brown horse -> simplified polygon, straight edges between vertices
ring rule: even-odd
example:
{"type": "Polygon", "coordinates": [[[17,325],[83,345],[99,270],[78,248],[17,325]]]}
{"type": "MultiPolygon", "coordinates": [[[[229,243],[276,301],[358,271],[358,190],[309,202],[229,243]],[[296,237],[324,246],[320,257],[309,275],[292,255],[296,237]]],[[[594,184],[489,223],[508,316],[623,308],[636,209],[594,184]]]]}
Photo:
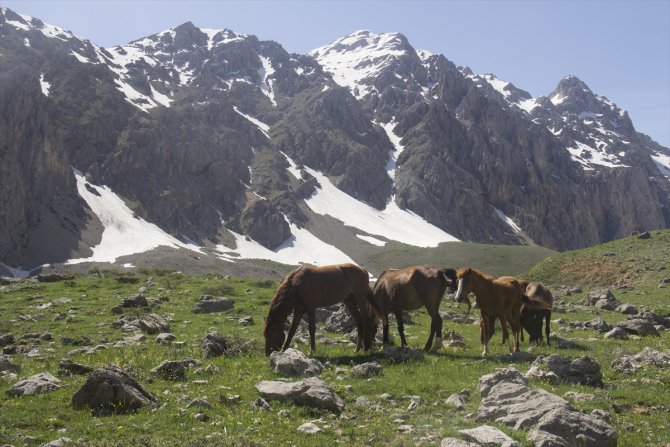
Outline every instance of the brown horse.
{"type": "Polygon", "coordinates": [[[396,317],[397,324],[402,346],[407,346],[402,318],[402,310],[415,310],[424,306],[431,317],[431,331],[424,350],[430,350],[435,335],[436,340],[432,350],[438,350],[442,345],[442,319],[439,314],[439,308],[443,295],[448,288],[451,293],[455,291],[456,277],[456,271],[452,269],[445,269],[441,270],[430,266],[417,266],[401,269],[390,269],[382,272],[374,287],[373,292],[374,297],[381,310],[384,322],[383,331],[383,340],[385,344],[389,343],[388,313],[393,312],[396,317]]]}
{"type": "Polygon", "coordinates": [[[529,334],[529,341],[538,345],[542,342],[542,327],[544,321],[545,327],[545,331],[548,347],[550,344],[550,322],[554,299],[549,289],[539,282],[534,282],[526,285],[525,294],[528,296],[529,302],[524,304],[521,311],[521,322],[523,327],[529,334]]]}
{"type": "Polygon", "coordinates": [[[310,354],[315,355],[315,326],[316,308],[325,307],[338,303],[344,302],[355,321],[358,329],[357,352],[365,341],[365,349],[369,348],[365,331],[373,325],[372,320],[380,313],[376,308],[369,286],[369,277],[367,271],[353,264],[340,264],[320,267],[308,266],[301,267],[286,276],[277,291],[264,322],[262,333],[265,339],[266,355],[277,350],[287,350],[304,313],[308,315],[310,342],[310,354]],[[285,339],[284,323],[292,312],[292,323],[285,339]]]}
{"type": "Polygon", "coordinates": [[[455,296],[456,301],[469,303],[467,296],[470,292],[474,293],[481,314],[480,327],[480,339],[484,349],[482,355],[486,356],[488,352],[488,344],[494,332],[494,323],[497,318],[501,323],[503,335],[503,344],[507,341],[512,353],[512,343],[509,339],[507,324],[509,322],[514,335],[514,343],[513,350],[518,352],[521,329],[520,314],[522,303],[529,300],[523,293],[518,280],[512,277],[506,276],[495,279],[477,270],[469,268],[458,269],[457,276],[458,288],[455,296]]]}

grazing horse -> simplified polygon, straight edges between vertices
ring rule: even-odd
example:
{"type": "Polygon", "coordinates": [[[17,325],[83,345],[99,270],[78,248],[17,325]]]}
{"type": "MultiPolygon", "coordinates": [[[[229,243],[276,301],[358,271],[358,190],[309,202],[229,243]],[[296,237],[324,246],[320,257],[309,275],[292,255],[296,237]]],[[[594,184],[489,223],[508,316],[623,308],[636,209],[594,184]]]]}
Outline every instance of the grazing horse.
{"type": "Polygon", "coordinates": [[[494,322],[497,318],[501,323],[503,336],[503,343],[508,342],[510,350],[519,351],[519,342],[521,330],[520,317],[521,307],[524,301],[529,301],[522,291],[518,280],[512,277],[506,276],[495,279],[477,270],[469,268],[458,269],[457,276],[458,289],[455,297],[456,301],[469,303],[467,296],[470,292],[474,293],[481,314],[480,327],[480,339],[484,349],[481,355],[486,356],[488,352],[488,344],[495,330],[494,322]],[[514,337],[514,343],[513,350],[507,327],[509,321],[514,337]]]}
{"type": "Polygon", "coordinates": [[[373,325],[373,321],[379,313],[370,290],[368,272],[354,264],[341,264],[317,267],[311,266],[303,266],[288,274],[280,285],[270,305],[269,311],[265,319],[262,334],[265,339],[265,350],[267,355],[276,350],[287,350],[304,313],[308,315],[310,342],[310,355],[315,355],[315,330],[316,308],[325,307],[344,302],[355,321],[358,329],[357,352],[363,343],[369,348],[365,332],[373,325]],[[292,323],[285,339],[284,333],[284,324],[292,312],[292,323]]]}
{"type": "Polygon", "coordinates": [[[527,285],[524,293],[528,296],[529,302],[524,304],[521,311],[521,321],[523,328],[529,333],[529,342],[539,344],[543,341],[542,332],[543,321],[545,324],[545,332],[547,340],[547,344],[549,347],[550,326],[551,312],[553,308],[553,297],[549,289],[539,282],[534,282],[527,285]]]}
{"type": "Polygon", "coordinates": [[[429,266],[417,266],[401,269],[390,269],[382,272],[374,287],[373,292],[375,300],[379,306],[384,320],[383,333],[383,341],[386,345],[389,341],[388,313],[393,312],[396,317],[402,347],[407,345],[402,317],[402,310],[415,310],[424,306],[431,317],[431,331],[424,350],[430,350],[435,335],[436,339],[432,350],[438,350],[442,345],[442,319],[439,314],[439,308],[443,295],[448,288],[451,293],[455,291],[456,277],[456,271],[452,269],[439,269],[429,266]]]}

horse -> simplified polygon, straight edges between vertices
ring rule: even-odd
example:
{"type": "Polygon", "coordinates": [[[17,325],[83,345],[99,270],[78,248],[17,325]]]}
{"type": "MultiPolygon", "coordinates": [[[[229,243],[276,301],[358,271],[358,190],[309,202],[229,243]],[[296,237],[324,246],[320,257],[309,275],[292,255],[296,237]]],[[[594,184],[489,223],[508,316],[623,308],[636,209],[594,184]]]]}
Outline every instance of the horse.
{"type": "Polygon", "coordinates": [[[315,328],[316,308],[325,307],[344,302],[355,321],[358,329],[358,335],[356,353],[364,343],[367,350],[370,346],[365,332],[374,325],[373,320],[380,315],[369,286],[369,276],[366,270],[350,263],[345,264],[322,266],[303,266],[288,274],[281,283],[272,301],[262,329],[262,334],[265,339],[265,351],[268,356],[272,351],[287,350],[305,311],[307,313],[310,339],[310,355],[315,355],[315,328]],[[292,312],[292,321],[286,338],[284,332],[284,323],[292,312]]]}
{"type": "Polygon", "coordinates": [[[543,321],[545,324],[545,332],[547,340],[547,346],[550,346],[550,322],[554,299],[549,289],[539,282],[534,282],[527,285],[525,292],[530,302],[523,305],[521,312],[521,323],[523,327],[529,334],[529,341],[539,346],[543,339],[542,334],[543,321]]]}
{"type": "Polygon", "coordinates": [[[431,318],[431,329],[429,337],[424,349],[426,351],[430,350],[435,336],[434,352],[442,346],[442,319],[439,314],[439,308],[443,295],[448,288],[451,294],[455,291],[456,273],[454,269],[440,269],[430,266],[415,266],[402,269],[389,269],[382,272],[377,280],[373,289],[373,296],[380,309],[385,323],[383,327],[383,344],[389,344],[388,314],[393,312],[396,317],[402,347],[407,345],[402,317],[402,311],[418,309],[424,305],[431,318]]]}
{"type": "Polygon", "coordinates": [[[481,356],[486,356],[488,352],[488,344],[495,330],[494,322],[497,318],[501,323],[503,336],[503,343],[508,342],[510,351],[518,352],[521,329],[520,316],[522,304],[529,299],[523,293],[518,280],[509,276],[500,277],[496,279],[475,269],[469,268],[460,268],[457,273],[458,288],[454,299],[460,303],[470,303],[466,296],[471,292],[475,294],[477,304],[480,310],[481,317],[480,322],[480,340],[484,348],[481,356]],[[507,327],[509,321],[514,337],[514,343],[513,348],[507,327]]]}

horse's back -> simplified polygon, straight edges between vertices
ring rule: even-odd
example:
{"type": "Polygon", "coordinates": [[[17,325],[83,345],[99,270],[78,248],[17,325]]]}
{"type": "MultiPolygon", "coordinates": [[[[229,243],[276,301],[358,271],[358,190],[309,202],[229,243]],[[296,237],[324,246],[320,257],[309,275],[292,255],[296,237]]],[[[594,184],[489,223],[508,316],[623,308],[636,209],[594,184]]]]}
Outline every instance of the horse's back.
{"type": "Polygon", "coordinates": [[[529,298],[531,302],[537,306],[545,309],[550,310],[553,308],[553,303],[554,299],[553,296],[548,288],[542,284],[538,282],[530,283],[526,289],[526,294],[529,298]]]}

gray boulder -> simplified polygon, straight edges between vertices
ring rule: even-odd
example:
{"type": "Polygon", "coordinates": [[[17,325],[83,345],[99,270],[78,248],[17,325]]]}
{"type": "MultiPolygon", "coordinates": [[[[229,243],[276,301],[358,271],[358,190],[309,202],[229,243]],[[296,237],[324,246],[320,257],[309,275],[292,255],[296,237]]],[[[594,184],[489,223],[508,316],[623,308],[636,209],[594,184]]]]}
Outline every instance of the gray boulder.
{"type": "Polygon", "coordinates": [[[327,386],[324,382],[317,378],[312,377],[298,382],[266,381],[259,382],[255,386],[263,398],[281,401],[291,401],[298,405],[319,409],[325,409],[339,414],[344,409],[344,401],[327,386]]]}
{"type": "Polygon", "coordinates": [[[73,362],[69,359],[65,358],[60,360],[58,364],[59,368],[58,374],[62,376],[84,375],[89,374],[95,370],[92,367],[78,363],[73,362]]]}
{"type": "Polygon", "coordinates": [[[14,336],[10,333],[2,333],[4,334],[0,334],[0,347],[2,347],[10,345],[14,343],[15,341],[14,336]]]}
{"type": "Polygon", "coordinates": [[[350,333],[352,330],[356,329],[356,324],[355,322],[344,305],[340,305],[336,311],[331,313],[329,317],[327,318],[323,329],[326,331],[335,333],[344,334],[350,333]]]}
{"type": "Polygon", "coordinates": [[[207,314],[210,313],[223,312],[232,309],[234,306],[235,300],[228,298],[216,298],[206,295],[201,298],[199,302],[193,306],[192,311],[194,313],[203,313],[207,314]]]}
{"type": "Polygon", "coordinates": [[[615,429],[600,418],[583,414],[569,406],[559,406],[546,413],[528,433],[528,437],[536,447],[569,447],[573,446],[604,447],[616,447],[618,435],[615,429]]]}
{"type": "Polygon", "coordinates": [[[124,331],[140,330],[150,335],[159,333],[170,332],[170,329],[168,321],[162,317],[156,314],[150,314],[137,318],[133,318],[126,315],[120,317],[112,323],[113,327],[122,329],[124,331]]]}
{"type": "Polygon", "coordinates": [[[124,370],[116,365],[109,365],[98,369],[91,373],[88,379],[73,396],[71,402],[75,409],[81,409],[88,407],[96,414],[105,414],[134,412],[145,406],[154,407],[158,405],[158,398],[148,391],[124,370]]]}
{"type": "Polygon", "coordinates": [[[620,327],[615,327],[604,335],[604,338],[627,340],[628,338],[628,332],[622,328],[620,327]]]}
{"type": "Polygon", "coordinates": [[[544,379],[553,377],[545,374],[550,372],[565,382],[601,387],[603,386],[602,375],[600,365],[596,360],[589,356],[585,356],[574,359],[553,354],[549,356],[539,356],[533,363],[530,370],[526,373],[526,377],[544,379]]]}
{"type": "Polygon", "coordinates": [[[402,363],[410,361],[424,361],[424,354],[420,350],[406,346],[401,347],[389,347],[384,350],[384,356],[389,359],[396,363],[402,363]]]}
{"type": "Polygon", "coordinates": [[[161,333],[157,335],[156,340],[157,343],[163,345],[167,345],[171,344],[175,339],[176,341],[176,337],[174,334],[170,333],[161,333]]]}
{"type": "Polygon", "coordinates": [[[306,377],[310,377],[318,375],[322,372],[324,368],[322,363],[318,360],[309,358],[300,351],[290,348],[283,352],[277,351],[271,353],[270,358],[270,365],[276,373],[286,377],[299,376],[306,377]]]}
{"type": "Polygon", "coordinates": [[[473,429],[459,430],[459,433],[467,439],[473,441],[482,446],[489,447],[522,447],[519,443],[515,441],[503,432],[495,427],[487,425],[481,426],[473,429]]]}
{"type": "Polygon", "coordinates": [[[156,376],[162,378],[166,380],[185,380],[185,375],[186,367],[183,362],[179,361],[174,361],[166,360],[151,370],[151,373],[156,376]]]}
{"type": "Polygon", "coordinates": [[[376,362],[365,362],[367,363],[360,364],[353,367],[351,371],[351,376],[359,378],[367,378],[374,375],[380,375],[383,370],[382,365],[376,362]]]}
{"type": "Polygon", "coordinates": [[[121,307],[126,308],[142,307],[146,308],[150,306],[147,300],[142,294],[127,298],[122,300],[121,307]]]}
{"type": "Polygon", "coordinates": [[[638,314],[638,310],[637,307],[631,304],[627,303],[622,303],[624,304],[619,305],[615,310],[620,313],[628,315],[633,315],[638,314]]]}
{"type": "Polygon", "coordinates": [[[444,438],[441,442],[440,447],[480,447],[480,445],[467,441],[462,440],[455,438],[450,437],[444,438]]]}
{"type": "Polygon", "coordinates": [[[654,366],[660,368],[665,368],[670,366],[670,353],[657,351],[646,346],[640,353],[634,355],[626,356],[616,359],[612,363],[612,368],[616,371],[622,373],[631,373],[647,366],[654,366]]]}
{"type": "Polygon", "coordinates": [[[638,318],[627,320],[617,323],[617,327],[619,327],[623,329],[630,334],[644,336],[660,336],[659,332],[649,320],[638,318]]]}
{"type": "Polygon", "coordinates": [[[501,382],[509,382],[524,385],[528,385],[528,379],[521,374],[516,368],[510,367],[508,368],[499,369],[492,373],[480,377],[479,382],[480,393],[482,397],[487,397],[491,389],[497,384],[501,382]]]}
{"type": "Polygon", "coordinates": [[[221,334],[217,332],[212,332],[206,334],[202,340],[200,345],[200,349],[204,359],[218,357],[224,354],[228,350],[229,346],[227,338],[221,334]]]}
{"type": "Polygon", "coordinates": [[[61,381],[47,372],[43,372],[24,379],[16,383],[5,392],[9,396],[18,396],[42,394],[60,389],[62,386],[60,385],[61,381]]]}
{"type": "Polygon", "coordinates": [[[11,362],[10,358],[6,356],[0,356],[0,373],[4,372],[17,373],[20,371],[20,366],[12,363],[11,362]]]}
{"type": "Polygon", "coordinates": [[[459,411],[461,411],[465,409],[466,400],[463,395],[459,394],[451,394],[445,401],[445,405],[449,407],[453,408],[459,411]]]}

